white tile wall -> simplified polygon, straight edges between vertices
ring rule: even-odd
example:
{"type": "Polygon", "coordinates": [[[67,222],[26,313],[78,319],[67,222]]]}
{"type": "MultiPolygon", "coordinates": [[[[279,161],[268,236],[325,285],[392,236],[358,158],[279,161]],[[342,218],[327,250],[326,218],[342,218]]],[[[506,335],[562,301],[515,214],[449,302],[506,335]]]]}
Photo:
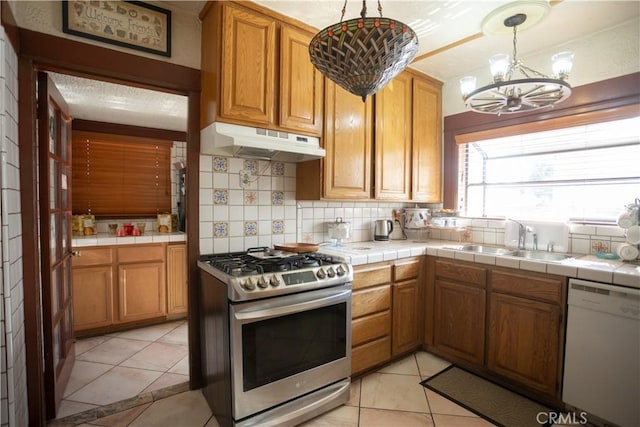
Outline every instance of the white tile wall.
{"type": "Polygon", "coordinates": [[[22,269],[22,253],[19,170],[18,127],[17,57],[10,43],[6,40],[4,30],[0,28],[0,205],[1,275],[0,273],[2,306],[0,310],[0,333],[1,341],[0,352],[2,376],[1,395],[1,425],[28,425],[28,420],[24,326],[24,319],[22,269]]]}

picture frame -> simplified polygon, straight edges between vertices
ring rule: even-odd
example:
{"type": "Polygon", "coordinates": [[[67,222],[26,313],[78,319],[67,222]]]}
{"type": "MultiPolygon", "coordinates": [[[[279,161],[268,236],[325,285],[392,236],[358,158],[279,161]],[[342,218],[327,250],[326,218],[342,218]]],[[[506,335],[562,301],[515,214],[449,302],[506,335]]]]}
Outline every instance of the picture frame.
{"type": "Polygon", "coordinates": [[[63,32],[74,35],[115,45],[134,49],[167,57],[171,57],[171,11],[139,1],[125,1],[115,0],[109,1],[87,0],[63,0],[62,4],[63,32]]]}

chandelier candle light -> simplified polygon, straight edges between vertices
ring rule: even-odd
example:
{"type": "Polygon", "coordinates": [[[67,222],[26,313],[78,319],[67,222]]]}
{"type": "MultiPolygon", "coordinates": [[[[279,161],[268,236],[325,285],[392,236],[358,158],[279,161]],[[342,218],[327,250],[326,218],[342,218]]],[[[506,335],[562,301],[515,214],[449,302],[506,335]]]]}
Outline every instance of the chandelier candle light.
{"type": "MultiPolygon", "coordinates": [[[[513,59],[506,54],[496,54],[489,59],[493,83],[476,89],[476,78],[471,76],[464,77],[460,81],[460,88],[464,102],[468,109],[476,112],[499,115],[530,111],[538,108],[551,107],[569,97],[571,93],[571,87],[566,81],[571,70],[574,56],[573,52],[561,52],[552,57],[554,77],[549,77],[523,64],[517,57],[517,27],[523,25],[527,19],[527,13],[516,13],[503,20],[504,27],[513,29],[513,59]],[[520,74],[525,78],[514,78],[516,73],[520,74]]],[[[514,3],[498,9],[490,14],[483,22],[483,31],[487,33],[487,25],[493,25],[495,21],[516,8],[522,7],[522,3],[514,3]]],[[[533,25],[546,14],[546,8],[543,13],[538,12],[534,14],[534,21],[527,26],[533,25]]],[[[536,8],[545,7],[544,2],[522,2],[536,8]]]]}
{"type": "Polygon", "coordinates": [[[310,61],[321,73],[348,91],[361,97],[365,101],[367,96],[374,94],[408,66],[416,54],[418,47],[418,38],[414,31],[407,25],[396,20],[382,17],[382,7],[378,1],[379,17],[366,17],[366,1],[363,1],[361,17],[343,21],[347,1],[345,0],[340,22],[327,27],[314,36],[309,45],[310,61]]]}

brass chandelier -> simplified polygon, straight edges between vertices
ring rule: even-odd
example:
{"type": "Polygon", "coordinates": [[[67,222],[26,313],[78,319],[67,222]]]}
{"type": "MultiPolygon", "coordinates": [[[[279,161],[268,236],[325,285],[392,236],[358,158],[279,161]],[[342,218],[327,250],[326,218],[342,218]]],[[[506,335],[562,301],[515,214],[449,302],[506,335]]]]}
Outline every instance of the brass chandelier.
{"type": "Polygon", "coordinates": [[[359,18],[343,21],[346,9],[347,0],[345,0],[340,21],[323,29],[313,37],[309,45],[310,61],[321,73],[348,91],[359,96],[365,101],[367,96],[374,94],[408,66],[418,50],[418,39],[416,33],[407,25],[396,20],[382,17],[382,7],[378,1],[379,17],[366,17],[367,8],[364,0],[359,18]]]}
{"type": "MultiPolygon", "coordinates": [[[[494,55],[489,59],[493,83],[476,89],[476,78],[471,76],[464,77],[460,81],[460,88],[464,102],[468,109],[475,112],[500,115],[531,111],[540,108],[551,107],[569,97],[571,93],[571,87],[567,81],[568,76],[572,67],[574,54],[570,52],[561,52],[552,57],[554,77],[550,77],[525,65],[517,57],[517,28],[527,20],[527,15],[523,13],[516,13],[504,19],[503,26],[513,29],[513,55],[511,60],[507,54],[494,55]],[[516,78],[517,73],[520,77],[516,78]]],[[[519,7],[514,3],[512,7],[519,7]]],[[[485,21],[493,16],[489,15],[485,21]]]]}

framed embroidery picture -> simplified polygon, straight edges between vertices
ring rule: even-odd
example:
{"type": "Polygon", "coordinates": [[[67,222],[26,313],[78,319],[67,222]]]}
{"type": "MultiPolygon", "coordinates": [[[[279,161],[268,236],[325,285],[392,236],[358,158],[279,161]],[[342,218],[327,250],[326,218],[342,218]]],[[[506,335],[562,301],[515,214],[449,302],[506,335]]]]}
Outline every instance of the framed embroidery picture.
{"type": "Polygon", "coordinates": [[[171,11],[138,1],[64,0],[62,4],[63,20],[63,32],[116,45],[169,57],[171,56],[171,11]]]}

